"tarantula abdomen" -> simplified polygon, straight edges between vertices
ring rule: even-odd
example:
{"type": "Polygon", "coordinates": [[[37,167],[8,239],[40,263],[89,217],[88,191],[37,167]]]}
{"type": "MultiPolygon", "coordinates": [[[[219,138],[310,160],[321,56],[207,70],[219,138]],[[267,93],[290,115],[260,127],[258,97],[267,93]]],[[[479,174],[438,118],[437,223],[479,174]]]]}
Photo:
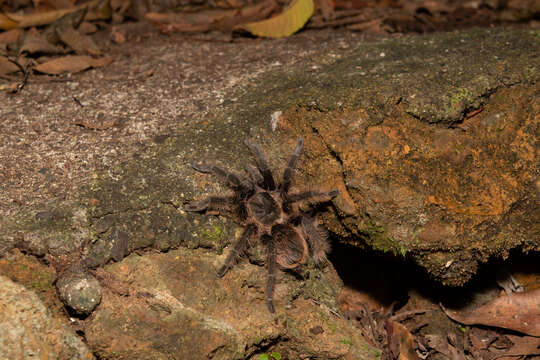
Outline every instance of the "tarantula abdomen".
{"type": "Polygon", "coordinates": [[[231,197],[211,196],[199,201],[192,201],[184,206],[185,211],[204,212],[208,214],[231,214],[244,228],[242,235],[233,244],[223,265],[218,271],[218,276],[223,277],[250,245],[252,239],[258,238],[267,248],[266,266],[269,272],[265,292],[269,311],[274,313],[273,295],[277,266],[286,269],[293,269],[304,263],[309,255],[318,263],[324,261],[330,248],[325,230],[319,226],[315,217],[299,208],[298,203],[305,201],[320,203],[328,201],[340,194],[338,190],[325,191],[307,191],[290,193],[295,169],[303,148],[304,140],[300,138],[288,161],[281,183],[277,185],[261,148],[256,144],[246,140],[246,144],[254,156],[257,167],[249,165],[245,167],[248,177],[242,176],[226,170],[216,165],[194,164],[193,168],[202,173],[211,173],[226,183],[235,192],[231,197]]]}
{"type": "Polygon", "coordinates": [[[291,269],[296,267],[305,262],[308,254],[308,249],[307,244],[303,237],[296,228],[289,224],[277,224],[272,227],[272,236],[276,245],[277,252],[276,257],[276,262],[283,268],[291,269]]]}

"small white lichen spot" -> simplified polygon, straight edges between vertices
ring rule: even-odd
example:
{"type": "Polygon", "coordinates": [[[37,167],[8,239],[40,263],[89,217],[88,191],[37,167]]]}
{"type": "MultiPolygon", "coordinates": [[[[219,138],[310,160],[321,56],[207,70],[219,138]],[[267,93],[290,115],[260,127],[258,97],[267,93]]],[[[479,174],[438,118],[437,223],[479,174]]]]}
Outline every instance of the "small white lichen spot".
{"type": "Polygon", "coordinates": [[[272,131],[275,131],[279,122],[279,120],[282,114],[282,111],[275,111],[271,116],[271,125],[272,131]]]}

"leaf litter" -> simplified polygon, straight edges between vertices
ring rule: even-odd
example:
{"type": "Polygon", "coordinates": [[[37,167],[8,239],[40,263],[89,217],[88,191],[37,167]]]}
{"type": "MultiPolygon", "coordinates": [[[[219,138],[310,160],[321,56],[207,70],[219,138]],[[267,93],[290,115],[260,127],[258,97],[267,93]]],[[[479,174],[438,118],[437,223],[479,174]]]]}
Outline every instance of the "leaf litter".
{"type": "Polygon", "coordinates": [[[515,293],[501,296],[488,303],[477,308],[473,311],[463,313],[444,309],[445,313],[453,320],[466,325],[484,325],[498,327],[516,331],[531,336],[540,337],[540,288],[532,291],[515,293]]]}
{"type": "Polygon", "coordinates": [[[415,269],[404,269],[403,261],[383,259],[372,255],[355,255],[353,250],[346,248],[340,255],[340,249],[336,248],[333,264],[346,285],[338,300],[341,313],[360,329],[364,337],[373,345],[382,351],[381,359],[446,359],[459,360],[478,359],[527,359],[540,355],[540,275],[538,271],[538,255],[522,261],[508,262],[509,268],[498,266],[498,271],[485,270],[473,283],[464,288],[450,288],[434,283],[415,269]],[[339,256],[354,257],[354,264],[339,264],[344,261],[339,256]],[[373,267],[377,267],[379,275],[373,276],[373,267]],[[367,279],[362,273],[370,274],[367,279]]]}
{"type": "Polygon", "coordinates": [[[490,26],[494,24],[533,21],[540,10],[537,2],[530,0],[510,0],[504,1],[482,0],[424,0],[420,1],[404,0],[208,0],[165,0],[143,1],[119,0],[44,0],[32,2],[0,2],[0,29],[7,30],[0,34],[0,42],[8,45],[6,54],[2,54],[0,73],[4,78],[9,74],[19,74],[25,82],[33,72],[31,68],[27,74],[8,64],[7,57],[21,63],[26,62],[23,58],[35,60],[37,72],[56,76],[107,65],[110,61],[90,61],[86,58],[78,58],[71,55],[86,55],[95,59],[107,57],[91,36],[104,28],[110,29],[109,38],[114,44],[121,44],[129,40],[130,34],[118,26],[130,19],[150,21],[162,33],[176,32],[190,34],[219,32],[229,37],[224,39],[221,35],[212,35],[203,39],[213,41],[233,41],[233,35],[248,32],[258,37],[277,38],[290,36],[304,28],[326,28],[343,27],[350,30],[376,34],[383,34],[445,30],[478,25],[490,26]],[[53,60],[45,56],[65,56],[63,60],[44,66],[39,65],[53,60]]]}

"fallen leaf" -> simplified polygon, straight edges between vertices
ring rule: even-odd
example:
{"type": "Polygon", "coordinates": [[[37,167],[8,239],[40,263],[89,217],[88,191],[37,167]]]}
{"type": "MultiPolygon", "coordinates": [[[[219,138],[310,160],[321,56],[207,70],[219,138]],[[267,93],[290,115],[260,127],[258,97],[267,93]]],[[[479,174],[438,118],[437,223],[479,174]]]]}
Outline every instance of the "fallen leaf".
{"type": "Polygon", "coordinates": [[[533,336],[540,337],[540,289],[528,292],[516,293],[501,296],[487,304],[479,307],[473,311],[464,313],[443,309],[450,318],[460,323],[469,325],[478,324],[504,328],[516,331],[533,336]]]}
{"type": "Polygon", "coordinates": [[[67,14],[87,8],[91,10],[87,15],[87,19],[93,19],[98,18],[103,19],[103,17],[107,15],[108,0],[94,0],[72,8],[43,12],[38,12],[30,14],[8,13],[4,14],[0,14],[0,29],[7,30],[16,27],[23,28],[46,25],[51,23],[61,18],[67,14]]]}
{"type": "Polygon", "coordinates": [[[437,335],[430,335],[425,336],[428,346],[440,353],[446,356],[450,359],[457,360],[466,360],[466,358],[463,350],[457,347],[448,340],[450,339],[445,339],[441,336],[437,335]]]}
{"type": "Polygon", "coordinates": [[[18,23],[18,22],[12,19],[5,14],[1,13],[0,14],[0,29],[3,30],[9,30],[14,28],[17,27],[18,23]]]}
{"type": "Polygon", "coordinates": [[[0,75],[5,75],[9,74],[14,73],[20,70],[20,68],[5,57],[4,56],[0,56],[0,75]]]}
{"type": "Polygon", "coordinates": [[[106,66],[112,62],[112,58],[108,57],[98,58],[93,58],[89,56],[83,56],[74,55],[72,56],[67,56],[48,61],[37,66],[33,69],[42,73],[56,75],[67,73],[74,73],[82,71],[92,67],[101,67],[106,66]]]}
{"type": "Polygon", "coordinates": [[[69,8],[73,6],[73,2],[70,0],[46,0],[45,3],[55,9],[69,8]]]}
{"type": "Polygon", "coordinates": [[[126,42],[126,38],[125,31],[122,31],[117,28],[119,27],[113,26],[111,30],[111,38],[114,43],[118,44],[122,44],[126,42]]]}
{"type": "Polygon", "coordinates": [[[82,54],[101,55],[101,51],[99,48],[91,38],[78,32],[75,28],[66,28],[58,33],[61,41],[72,48],[77,54],[82,54]]]}
{"type": "Polygon", "coordinates": [[[79,32],[86,35],[95,33],[98,31],[98,27],[92,23],[87,21],[83,21],[78,28],[79,32]]]}
{"type": "Polygon", "coordinates": [[[255,35],[263,37],[277,38],[286,37],[291,35],[302,28],[313,14],[314,8],[313,0],[293,0],[288,8],[285,9],[281,14],[266,20],[241,25],[240,28],[244,29],[255,35]]]}
{"type": "Polygon", "coordinates": [[[9,44],[16,43],[18,40],[19,36],[23,33],[23,29],[10,29],[12,30],[5,31],[1,33],[0,34],[0,43],[5,44],[9,44]]]}
{"type": "Polygon", "coordinates": [[[408,329],[404,326],[398,322],[394,321],[387,321],[385,327],[387,331],[387,335],[390,348],[397,360],[417,360],[418,358],[415,352],[414,347],[414,339],[412,335],[408,329]]]}
{"type": "Polygon", "coordinates": [[[19,54],[24,53],[35,54],[37,53],[42,54],[62,54],[66,52],[62,49],[52,44],[40,35],[29,31],[24,36],[18,49],[19,54]]]}
{"type": "Polygon", "coordinates": [[[527,356],[540,355],[540,338],[527,336],[507,335],[510,340],[513,344],[512,348],[508,350],[501,354],[491,358],[492,359],[496,359],[504,357],[527,356]]]}
{"type": "Polygon", "coordinates": [[[182,32],[202,32],[212,30],[231,30],[239,24],[260,19],[268,15],[276,8],[276,4],[274,0],[268,0],[257,4],[244,7],[240,9],[219,9],[200,11],[192,13],[156,13],[150,12],[145,15],[146,19],[152,22],[161,30],[165,32],[175,31],[182,32]]]}
{"type": "Polygon", "coordinates": [[[60,33],[68,29],[76,29],[80,24],[83,20],[87,12],[86,8],[71,12],[56,20],[52,23],[42,32],[42,36],[50,43],[56,45],[60,40],[60,33]]]}

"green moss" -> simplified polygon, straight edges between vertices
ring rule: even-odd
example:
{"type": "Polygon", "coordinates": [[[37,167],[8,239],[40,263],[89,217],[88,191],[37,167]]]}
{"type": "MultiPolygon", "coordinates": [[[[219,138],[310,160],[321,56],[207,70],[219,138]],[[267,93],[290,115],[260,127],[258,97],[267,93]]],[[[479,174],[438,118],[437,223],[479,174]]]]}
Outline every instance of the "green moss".
{"type": "Polygon", "coordinates": [[[390,252],[396,255],[404,257],[407,252],[407,248],[391,237],[387,233],[384,227],[373,220],[369,219],[363,224],[364,226],[360,229],[367,237],[366,241],[370,244],[372,248],[385,252],[390,252]]]}
{"type": "Polygon", "coordinates": [[[337,325],[332,321],[330,319],[326,314],[322,312],[318,312],[318,314],[321,319],[326,325],[330,330],[333,334],[334,333],[337,331],[337,325]]]}
{"type": "Polygon", "coordinates": [[[201,229],[201,234],[209,243],[214,243],[221,248],[223,247],[223,241],[226,235],[226,231],[225,227],[223,223],[214,222],[209,224],[209,227],[201,229]]]}

